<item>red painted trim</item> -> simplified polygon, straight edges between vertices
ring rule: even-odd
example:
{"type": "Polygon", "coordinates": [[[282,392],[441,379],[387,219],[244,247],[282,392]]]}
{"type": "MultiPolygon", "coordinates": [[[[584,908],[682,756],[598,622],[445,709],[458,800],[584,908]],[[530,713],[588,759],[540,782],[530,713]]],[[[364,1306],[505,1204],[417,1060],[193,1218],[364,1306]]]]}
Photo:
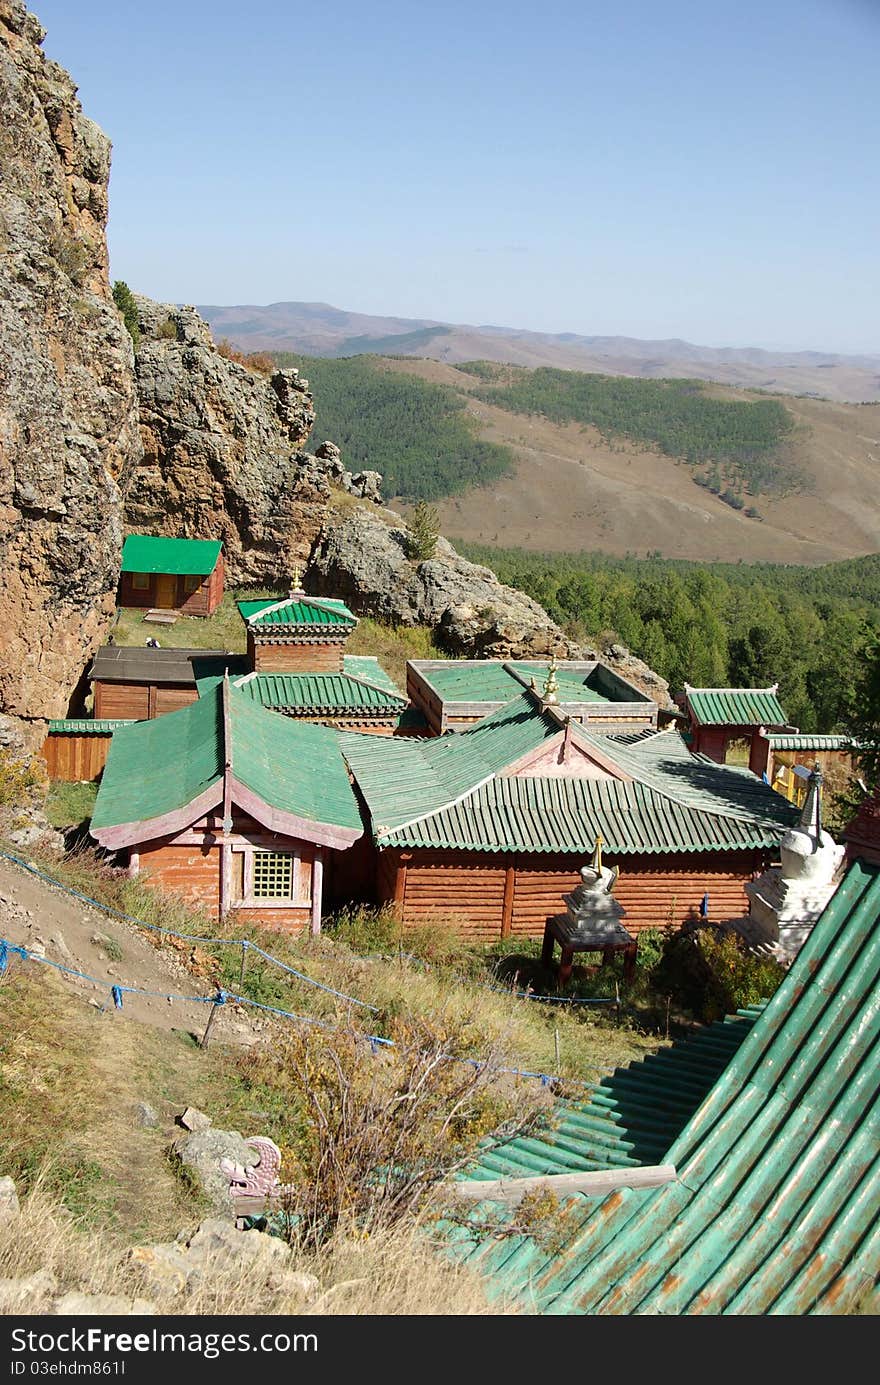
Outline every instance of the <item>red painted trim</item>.
{"type": "Polygon", "coordinates": [[[155,818],[101,828],[92,831],[91,835],[102,845],[109,849],[116,849],[175,834],[187,828],[200,817],[222,802],[222,781],[218,779],[200,795],[182,807],[155,818]]]}
{"type": "Polygon", "coordinates": [[[321,823],[279,810],[266,803],[254,792],[233,776],[231,780],[232,792],[235,803],[271,831],[334,849],[345,850],[363,836],[363,827],[356,829],[321,823]]]}

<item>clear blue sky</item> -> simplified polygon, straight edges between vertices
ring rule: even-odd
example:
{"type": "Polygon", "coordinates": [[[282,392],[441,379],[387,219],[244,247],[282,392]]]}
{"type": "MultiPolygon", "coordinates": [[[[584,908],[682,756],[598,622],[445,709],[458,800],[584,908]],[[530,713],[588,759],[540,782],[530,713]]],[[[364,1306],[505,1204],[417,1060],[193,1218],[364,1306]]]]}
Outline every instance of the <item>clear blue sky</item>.
{"type": "Polygon", "coordinates": [[[442,0],[235,0],[31,0],[48,33],[44,49],[73,73],[85,109],[114,140],[110,232],[113,276],[160,300],[225,304],[317,299],[364,312],[560,331],[688,339],[705,344],[880,352],[880,101],[880,0],[442,0]]]}

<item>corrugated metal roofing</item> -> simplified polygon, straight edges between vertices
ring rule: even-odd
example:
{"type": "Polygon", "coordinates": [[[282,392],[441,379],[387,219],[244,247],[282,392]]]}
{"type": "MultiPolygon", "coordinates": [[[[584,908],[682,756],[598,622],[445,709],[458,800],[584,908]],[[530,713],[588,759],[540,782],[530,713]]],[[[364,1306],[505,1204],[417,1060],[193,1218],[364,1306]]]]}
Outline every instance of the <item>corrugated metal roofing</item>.
{"type": "Polygon", "coordinates": [[[852,738],[845,735],[824,734],[796,734],[768,733],[767,739],[775,751],[805,751],[844,750],[854,747],[852,738]]]}
{"type": "MultiPolygon", "coordinates": [[[[92,817],[93,830],[149,820],[183,807],[223,779],[225,753],[221,685],[185,708],[148,721],[136,722],[114,733],[92,817]]],[[[232,685],[229,690],[233,774],[267,805],[315,822],[356,829],[363,825],[335,733],[328,728],[269,713],[232,685]]]]}
{"type": "Polygon", "coordinates": [[[198,540],[141,535],[130,535],[124,540],[121,570],[127,573],[154,573],[176,575],[207,575],[214,571],[223,544],[218,541],[198,540]]]}
{"type": "Polygon", "coordinates": [[[402,696],[401,690],[390,676],[382,667],[377,657],[371,656],[343,654],[343,671],[351,676],[363,679],[385,688],[389,691],[402,696]]]}
{"type": "Polygon", "coordinates": [[[423,742],[368,743],[361,737],[344,739],[344,752],[369,808],[375,837],[381,845],[416,845],[489,850],[581,851],[593,844],[596,822],[619,851],[654,851],[728,849],[773,845],[798,815],[794,808],[754,775],[690,754],[677,732],[666,732],[628,745],[571,724],[573,742],[598,754],[634,781],[547,776],[504,779],[495,777],[547,740],[562,735],[560,723],[525,693],[468,730],[423,742]]]}
{"type": "Polygon", "coordinates": [[[292,598],[280,601],[267,599],[256,601],[241,601],[237,603],[239,612],[251,628],[262,629],[277,627],[303,626],[308,628],[334,626],[357,625],[357,619],[341,600],[331,599],[292,598]]]}
{"type": "Polygon", "coordinates": [[[50,719],[48,729],[49,734],[105,735],[113,733],[118,728],[132,724],[135,719],[69,719],[50,719]]]}
{"type": "Polygon", "coordinates": [[[427,740],[403,738],[392,740],[352,735],[342,735],[343,752],[367,801],[376,834],[446,806],[545,741],[560,733],[559,723],[539,709],[526,693],[465,731],[427,740]]]}
{"type": "Polygon", "coordinates": [[[880,872],[858,861],[849,870],[783,982],[714,1086],[661,1159],[676,1166],[678,1180],[659,1189],[621,1190],[607,1197],[571,1199],[572,1230],[563,1249],[548,1253],[528,1237],[468,1243],[457,1237],[453,1252],[479,1272],[490,1291],[512,1295],[543,1312],[558,1314],[768,1315],[843,1314],[878,1283],[880,1257],[880,872]]]}
{"type": "Polygon", "coordinates": [[[688,705],[697,721],[703,725],[747,725],[784,726],[789,719],[772,689],[729,688],[725,689],[689,689],[686,694],[688,705]]]}
{"type": "MultiPolygon", "coordinates": [[[[507,665],[496,661],[449,661],[447,665],[441,665],[422,673],[445,702],[488,703],[503,703],[520,694],[523,684],[520,678],[527,684],[533,679],[538,690],[543,689],[550,663],[531,664],[524,662],[511,662],[507,665]]],[[[583,675],[560,668],[557,673],[558,695],[560,703],[604,702],[618,700],[594,689],[589,682],[593,669],[583,675]]]]}
{"type": "Polygon", "coordinates": [[[408,705],[404,695],[373,686],[348,674],[327,673],[286,674],[258,673],[240,680],[237,685],[241,691],[264,707],[272,709],[286,709],[323,714],[343,714],[359,712],[397,714],[408,705]]]}
{"type": "Polygon", "coordinates": [[[242,656],[230,655],[221,650],[211,650],[176,647],[151,648],[144,646],[105,645],[97,651],[88,677],[105,682],[120,681],[131,682],[192,684],[196,676],[195,668],[209,664],[222,675],[224,666],[232,667],[242,656]]]}
{"type": "Polygon", "coordinates": [[[710,1024],[699,1032],[615,1071],[594,1086],[585,1100],[559,1102],[553,1112],[553,1128],[498,1144],[487,1140],[476,1161],[461,1177],[476,1180],[562,1174],[659,1163],[749,1032],[761,1010],[757,1009],[710,1024]]]}
{"type": "Polygon", "coordinates": [[[510,851],[590,854],[600,832],[609,854],[658,853],[769,848],[777,844],[782,831],[778,823],[723,816],[684,806],[641,783],[608,779],[497,777],[453,805],[377,838],[379,845],[488,851],[510,851]]]}

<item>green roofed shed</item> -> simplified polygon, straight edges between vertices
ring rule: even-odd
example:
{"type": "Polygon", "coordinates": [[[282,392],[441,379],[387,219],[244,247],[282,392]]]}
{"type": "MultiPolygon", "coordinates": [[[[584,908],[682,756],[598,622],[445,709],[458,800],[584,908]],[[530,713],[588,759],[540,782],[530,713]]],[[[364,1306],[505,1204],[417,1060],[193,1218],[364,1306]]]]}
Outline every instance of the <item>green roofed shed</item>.
{"type": "Polygon", "coordinates": [[[727,726],[746,727],[750,726],[783,727],[787,725],[787,716],[777,697],[778,684],[767,688],[733,688],[701,689],[686,687],[687,704],[696,723],[706,726],[727,726]]]}
{"type": "Polygon", "coordinates": [[[123,573],[146,573],[207,576],[213,572],[222,548],[221,541],[198,540],[140,535],[130,535],[124,540],[121,569],[123,573]]]}

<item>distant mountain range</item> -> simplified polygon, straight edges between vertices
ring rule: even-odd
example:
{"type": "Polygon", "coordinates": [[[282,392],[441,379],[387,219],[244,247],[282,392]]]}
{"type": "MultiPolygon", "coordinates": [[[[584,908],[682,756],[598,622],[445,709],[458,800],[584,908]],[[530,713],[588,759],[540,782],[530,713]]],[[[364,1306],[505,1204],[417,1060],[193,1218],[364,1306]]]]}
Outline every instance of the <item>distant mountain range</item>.
{"type": "Polygon", "coordinates": [[[549,334],[489,325],[474,326],[419,319],[374,316],[345,311],[323,303],[282,302],[268,305],[197,305],[218,340],[227,338],[242,351],[293,351],[308,355],[338,357],[369,353],[434,359],[451,365],[481,359],[533,367],[546,366],[644,378],[691,377],[735,386],[852,402],[880,402],[880,355],[844,355],[816,352],[772,352],[757,348],[710,348],[676,339],[653,341],[625,337],[583,336],[572,333],[549,334]]]}

